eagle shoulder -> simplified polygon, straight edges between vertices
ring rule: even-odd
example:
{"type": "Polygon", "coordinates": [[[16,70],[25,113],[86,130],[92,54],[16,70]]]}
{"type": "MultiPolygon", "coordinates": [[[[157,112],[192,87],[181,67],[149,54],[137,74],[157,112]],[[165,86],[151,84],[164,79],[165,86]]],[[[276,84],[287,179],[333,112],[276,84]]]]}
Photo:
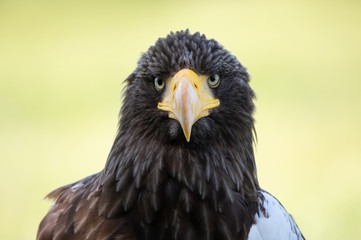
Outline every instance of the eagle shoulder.
{"type": "Polygon", "coordinates": [[[96,184],[99,173],[98,173],[71,184],[58,188],[46,196],[46,199],[54,199],[49,211],[40,224],[38,229],[37,240],[64,239],[114,239],[121,240],[134,239],[133,234],[129,226],[128,220],[124,217],[120,216],[113,218],[108,218],[107,216],[99,214],[99,202],[102,190],[100,185],[96,184]]]}
{"type": "Polygon", "coordinates": [[[300,240],[304,239],[304,238],[298,227],[292,217],[275,197],[265,191],[260,191],[260,203],[259,208],[255,216],[255,222],[251,228],[248,236],[248,240],[267,240],[265,239],[274,240],[300,240]]]}

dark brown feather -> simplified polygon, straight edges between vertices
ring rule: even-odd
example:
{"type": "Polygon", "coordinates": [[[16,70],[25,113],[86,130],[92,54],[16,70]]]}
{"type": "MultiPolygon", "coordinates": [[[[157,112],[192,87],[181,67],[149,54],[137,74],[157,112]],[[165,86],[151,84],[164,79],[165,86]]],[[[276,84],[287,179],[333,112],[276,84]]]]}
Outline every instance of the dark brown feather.
{"type": "MultiPolygon", "coordinates": [[[[101,194],[100,195],[101,189],[95,190],[90,198],[88,198],[88,194],[92,189],[92,185],[97,184],[97,181],[100,174],[97,174],[73,184],[65,186],[54,191],[46,197],[55,199],[49,212],[40,224],[37,239],[119,239],[123,240],[130,239],[134,239],[132,228],[129,219],[123,216],[110,218],[98,215],[98,204],[94,204],[93,202],[99,203],[101,194]]],[[[108,196],[111,198],[115,196],[108,196]]]]}

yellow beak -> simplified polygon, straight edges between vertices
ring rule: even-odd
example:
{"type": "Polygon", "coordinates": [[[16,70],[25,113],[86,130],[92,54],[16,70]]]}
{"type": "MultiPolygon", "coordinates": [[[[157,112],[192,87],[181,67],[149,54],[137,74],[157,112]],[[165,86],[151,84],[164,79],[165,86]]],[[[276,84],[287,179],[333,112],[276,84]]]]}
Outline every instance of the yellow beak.
{"type": "Polygon", "coordinates": [[[208,77],[203,75],[199,76],[193,71],[188,69],[183,69],[178,72],[170,79],[165,83],[167,84],[163,98],[163,101],[158,103],[158,109],[160,109],[169,112],[169,117],[177,120],[180,124],[187,141],[188,143],[190,140],[192,125],[199,119],[209,115],[209,109],[219,106],[219,100],[214,98],[213,94],[208,85],[207,82],[208,77]]]}

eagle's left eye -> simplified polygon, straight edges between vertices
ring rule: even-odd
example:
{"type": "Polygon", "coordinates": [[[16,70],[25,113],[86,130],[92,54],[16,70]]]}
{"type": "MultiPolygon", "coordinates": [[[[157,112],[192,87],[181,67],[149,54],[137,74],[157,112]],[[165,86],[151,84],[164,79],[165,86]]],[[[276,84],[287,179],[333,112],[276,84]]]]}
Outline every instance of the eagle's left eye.
{"type": "Polygon", "coordinates": [[[214,74],[210,76],[209,77],[207,80],[208,85],[212,88],[216,88],[220,83],[220,78],[218,74],[214,74]]]}
{"type": "Polygon", "coordinates": [[[154,80],[155,88],[159,91],[160,91],[164,90],[165,86],[165,81],[161,80],[163,79],[155,78],[154,80]]]}

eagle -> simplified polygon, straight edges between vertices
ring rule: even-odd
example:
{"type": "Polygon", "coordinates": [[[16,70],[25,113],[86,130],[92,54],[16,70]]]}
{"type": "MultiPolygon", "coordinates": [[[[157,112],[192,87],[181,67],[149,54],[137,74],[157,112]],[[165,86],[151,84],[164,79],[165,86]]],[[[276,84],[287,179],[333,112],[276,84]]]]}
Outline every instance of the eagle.
{"type": "Polygon", "coordinates": [[[199,32],[192,34],[187,30],[168,34],[165,38],[160,38],[140,57],[136,69],[127,77],[120,114],[118,131],[103,170],[80,181],[58,188],[45,197],[53,200],[51,208],[38,227],[37,240],[59,239],[160,240],[182,239],[187,240],[300,239],[304,238],[294,220],[276,198],[259,186],[254,155],[255,130],[253,114],[255,107],[253,101],[255,94],[249,85],[249,75],[243,65],[228,51],[214,39],[209,39],[199,32]]]}

